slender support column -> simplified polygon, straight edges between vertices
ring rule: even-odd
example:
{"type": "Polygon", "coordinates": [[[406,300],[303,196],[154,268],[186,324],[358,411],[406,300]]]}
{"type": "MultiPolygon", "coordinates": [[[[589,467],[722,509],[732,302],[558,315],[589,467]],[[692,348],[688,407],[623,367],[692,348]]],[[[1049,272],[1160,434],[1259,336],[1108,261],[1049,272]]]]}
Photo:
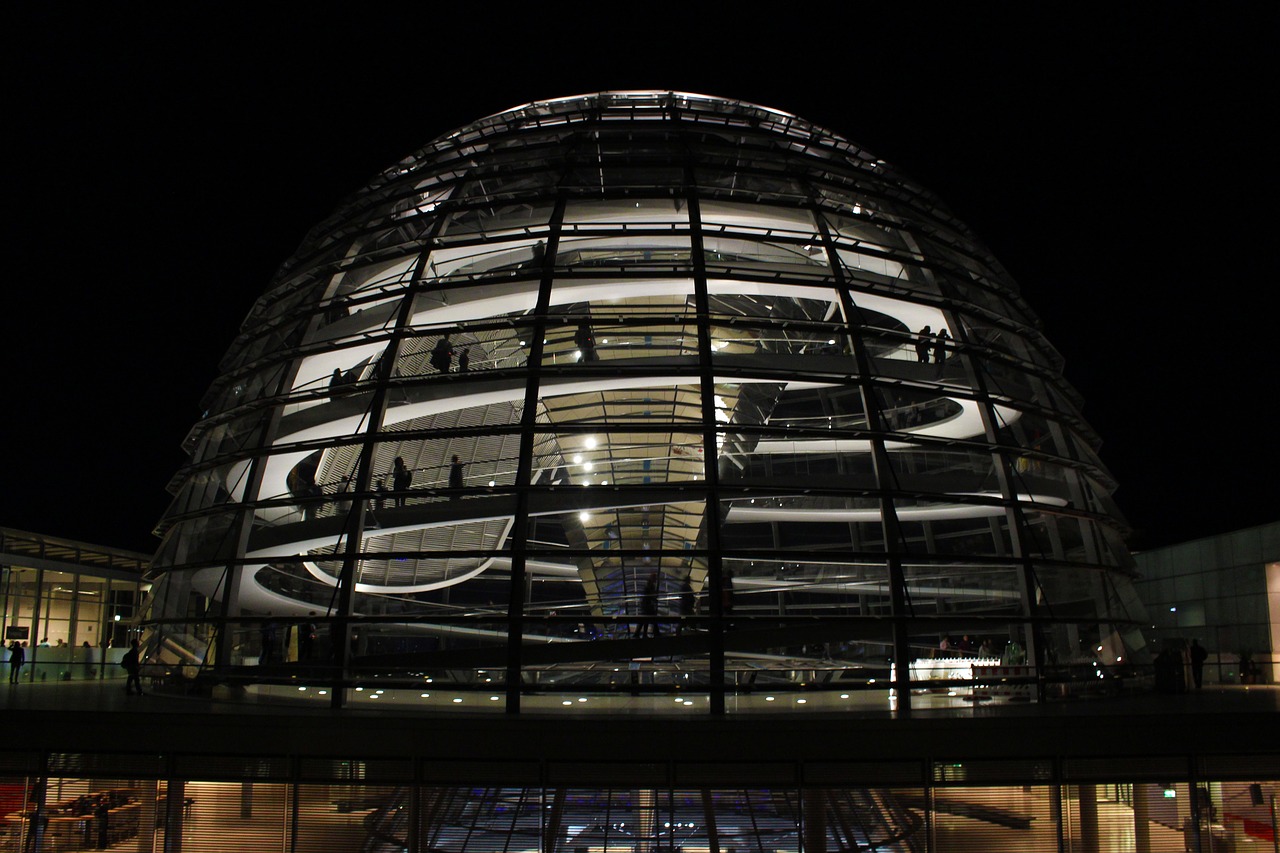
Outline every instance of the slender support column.
{"type": "Polygon", "coordinates": [[[1149,793],[1154,786],[1148,784],[1134,783],[1132,787],[1132,801],[1134,825],[1135,853],[1151,853],[1151,832],[1149,810],[1149,793]]]}
{"type": "Polygon", "coordinates": [[[720,853],[720,847],[718,833],[718,827],[713,799],[710,789],[702,788],[701,794],[708,847],[708,853],[720,853]]]}
{"type": "Polygon", "coordinates": [[[185,796],[185,783],[181,780],[169,779],[167,783],[164,820],[165,834],[163,848],[161,853],[181,853],[182,849],[185,796]]]}
{"type": "MultiPolygon", "coordinates": [[[[343,561],[338,580],[336,613],[333,607],[325,614],[333,619],[330,633],[334,666],[330,703],[333,708],[342,708],[352,653],[351,628],[355,587],[358,581],[358,568],[361,562],[366,515],[373,477],[373,461],[388,403],[389,386],[405,333],[412,316],[416,298],[425,288],[424,278],[431,253],[428,248],[419,258],[410,286],[405,290],[397,312],[392,334],[377,364],[375,389],[364,421],[365,437],[358,459],[355,478],[352,487],[352,499],[344,527],[343,561]]],[[[423,239],[429,247],[449,217],[440,213],[423,239]]]]}
{"type": "Polygon", "coordinates": [[[703,477],[707,485],[703,523],[705,539],[711,610],[711,640],[709,652],[710,710],[713,715],[724,715],[726,708],[725,629],[723,563],[721,552],[721,508],[719,486],[719,448],[715,402],[715,381],[710,330],[710,309],[698,193],[692,167],[686,163],[684,177],[691,236],[699,361],[700,413],[702,423],[703,477]]]}
{"type": "Polygon", "coordinates": [[[519,714],[522,677],[521,647],[524,631],[524,612],[526,600],[526,573],[529,524],[528,516],[540,390],[540,382],[546,332],[546,321],[566,200],[561,196],[557,201],[552,213],[549,236],[541,258],[535,257],[541,264],[538,295],[533,312],[533,321],[526,365],[527,378],[520,425],[520,450],[515,481],[516,492],[514,517],[510,535],[511,561],[507,624],[507,643],[505,711],[509,714],[519,714]]]}
{"type": "Polygon", "coordinates": [[[1035,551],[1031,544],[1034,540],[1021,507],[1015,476],[1008,454],[1003,452],[992,401],[982,367],[968,350],[972,345],[967,328],[953,312],[947,311],[946,316],[953,333],[952,337],[963,347],[959,353],[977,398],[979,411],[1002,498],[1013,551],[1020,568],[1019,580],[1023,615],[1030,618],[1025,624],[1028,661],[1035,666],[1037,701],[1045,701],[1045,647],[1039,620],[1040,611],[1037,580],[1034,567],[1035,551]]]}
{"type": "Polygon", "coordinates": [[[552,803],[547,815],[546,822],[543,829],[543,838],[542,853],[557,853],[557,848],[562,828],[562,818],[565,799],[565,788],[555,788],[553,794],[552,803]]]}
{"type": "Polygon", "coordinates": [[[1077,786],[1080,837],[1082,853],[1099,853],[1098,811],[1096,795],[1096,786],[1091,784],[1082,784],[1077,786]]]}
{"type": "Polygon", "coordinates": [[[889,431],[874,381],[871,357],[867,350],[861,329],[865,326],[861,312],[851,296],[835,242],[819,205],[812,203],[811,211],[819,230],[845,318],[857,372],[857,383],[867,420],[873,468],[880,496],[881,525],[890,595],[893,658],[895,663],[893,684],[897,702],[896,711],[900,717],[911,717],[911,694],[909,620],[913,613],[908,593],[902,558],[902,534],[891,495],[896,490],[896,481],[885,444],[885,437],[889,431]]]}

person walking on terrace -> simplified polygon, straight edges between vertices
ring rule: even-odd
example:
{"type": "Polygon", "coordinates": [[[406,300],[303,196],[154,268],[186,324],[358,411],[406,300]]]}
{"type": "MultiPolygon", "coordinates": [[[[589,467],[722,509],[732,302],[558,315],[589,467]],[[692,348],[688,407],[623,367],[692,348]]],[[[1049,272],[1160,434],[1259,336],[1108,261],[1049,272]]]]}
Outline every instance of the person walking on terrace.
{"type": "Polygon", "coordinates": [[[438,340],[433,349],[430,359],[430,363],[439,373],[446,374],[450,372],[453,358],[453,349],[447,333],[438,340]]]}
{"type": "Polygon", "coordinates": [[[405,506],[407,497],[405,493],[409,490],[412,482],[412,473],[407,467],[402,457],[396,457],[394,461],[394,468],[392,473],[393,487],[395,494],[395,504],[398,509],[405,506]]]}
{"type": "Polygon", "coordinates": [[[949,335],[947,329],[943,327],[937,333],[934,340],[933,351],[933,358],[936,365],[938,365],[938,373],[941,374],[944,365],[947,357],[947,346],[949,339],[949,335]]]}
{"type": "Polygon", "coordinates": [[[144,695],[140,679],[140,651],[138,639],[132,639],[130,650],[126,652],[121,661],[121,666],[127,671],[126,688],[126,693],[132,695],[135,687],[138,696],[144,695]]]}
{"type": "Polygon", "coordinates": [[[659,628],[656,618],[658,611],[659,573],[655,570],[645,582],[639,604],[639,614],[643,620],[637,624],[636,637],[647,637],[651,632],[654,637],[660,636],[659,628]]]}
{"type": "Polygon", "coordinates": [[[10,677],[8,681],[12,684],[18,684],[20,679],[20,671],[25,662],[25,650],[16,639],[9,646],[10,677]]]}
{"type": "Polygon", "coordinates": [[[932,336],[931,327],[926,324],[917,334],[917,339],[915,347],[919,363],[928,363],[932,336]]]}

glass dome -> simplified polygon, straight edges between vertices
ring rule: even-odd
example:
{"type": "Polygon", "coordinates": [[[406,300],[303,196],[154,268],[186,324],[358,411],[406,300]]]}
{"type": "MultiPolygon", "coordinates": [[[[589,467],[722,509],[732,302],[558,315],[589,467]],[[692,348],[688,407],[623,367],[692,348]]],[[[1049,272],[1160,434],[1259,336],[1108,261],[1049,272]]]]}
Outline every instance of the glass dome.
{"type": "Polygon", "coordinates": [[[666,91],[602,93],[523,105],[443,135],[383,173],[310,233],[251,310],[185,444],[192,460],[173,480],[146,620],[148,656],[190,677],[350,701],[369,697],[509,711],[609,702],[652,711],[716,713],[859,703],[914,702],[1040,697],[1109,687],[1145,653],[1112,484],[1055,352],[1003,267],[932,195],[856,144],[783,112],[734,101],[666,91]],[[1000,666],[1004,687],[981,686],[1000,666]]]}

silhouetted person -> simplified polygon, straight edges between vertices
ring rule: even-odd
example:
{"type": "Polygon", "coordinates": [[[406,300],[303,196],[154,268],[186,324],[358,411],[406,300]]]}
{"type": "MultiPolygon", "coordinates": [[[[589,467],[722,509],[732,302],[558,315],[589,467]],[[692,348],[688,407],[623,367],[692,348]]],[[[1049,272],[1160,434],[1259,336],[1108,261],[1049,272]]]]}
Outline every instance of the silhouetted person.
{"type": "Polygon", "coordinates": [[[329,389],[332,396],[337,396],[340,392],[340,390],[345,383],[344,377],[340,369],[335,368],[329,382],[329,389]]]}
{"type": "Polygon", "coordinates": [[[140,651],[138,639],[132,639],[130,650],[126,652],[121,661],[121,666],[127,671],[126,688],[126,694],[132,694],[136,688],[137,695],[144,695],[140,679],[140,651]]]}
{"type": "MultiPolygon", "coordinates": [[[[277,627],[274,619],[268,618],[260,626],[261,654],[260,663],[264,664],[273,661],[276,656],[277,634],[277,627]]],[[[272,616],[269,611],[266,616],[272,616]]]]}
{"type": "Polygon", "coordinates": [[[947,356],[947,343],[949,339],[948,330],[944,327],[939,330],[935,337],[935,341],[933,347],[933,357],[934,361],[939,367],[939,372],[944,364],[947,356]]]}
{"type": "Polygon", "coordinates": [[[459,356],[458,371],[461,372],[469,372],[469,347],[464,347],[459,356]]]}
{"type": "MultiPolygon", "coordinates": [[[[460,461],[458,455],[453,455],[450,468],[449,481],[449,488],[455,490],[463,489],[464,479],[463,465],[460,461]]],[[[450,498],[455,500],[461,497],[456,491],[450,498]]]]}
{"type": "Polygon", "coordinates": [[[1208,652],[1204,647],[1200,646],[1197,639],[1193,639],[1189,652],[1192,670],[1193,681],[1196,689],[1201,689],[1202,685],[1203,669],[1208,656],[1208,652]]]}
{"type": "Polygon", "coordinates": [[[404,507],[407,497],[406,493],[410,488],[412,481],[412,473],[406,466],[402,457],[396,457],[394,461],[394,468],[392,473],[393,483],[393,489],[395,493],[396,507],[404,507]]]}
{"type": "Polygon", "coordinates": [[[927,325],[916,334],[918,335],[915,347],[919,363],[929,363],[930,340],[932,335],[930,326],[927,325]]]}
{"type": "Polygon", "coordinates": [[[109,840],[110,800],[106,795],[99,797],[94,808],[94,820],[97,830],[97,848],[103,850],[110,848],[109,840]]]}
{"type": "Polygon", "coordinates": [[[20,671],[25,662],[25,649],[15,640],[10,644],[9,649],[10,655],[9,659],[10,667],[10,674],[9,683],[14,684],[19,683],[20,675],[20,671]]]}
{"type": "Polygon", "coordinates": [[[654,571],[649,576],[643,588],[639,609],[639,615],[645,619],[637,625],[636,637],[645,637],[651,632],[654,637],[659,636],[659,627],[656,620],[658,605],[658,600],[659,581],[658,572],[654,571]]]}
{"type": "Polygon", "coordinates": [[[678,589],[678,609],[680,620],[677,624],[677,635],[681,634],[687,620],[695,614],[696,597],[687,574],[680,582],[678,589]]]}
{"type": "Polygon", "coordinates": [[[312,660],[317,636],[317,627],[314,621],[315,611],[309,611],[308,620],[299,626],[299,660],[308,661],[312,660]]]}
{"type": "Polygon", "coordinates": [[[452,365],[453,351],[448,335],[444,335],[437,342],[432,352],[430,360],[431,365],[440,373],[446,374],[449,373],[452,365]]]}
{"type": "Polygon", "coordinates": [[[536,269],[541,269],[544,264],[546,252],[546,248],[545,241],[539,240],[532,248],[532,256],[530,266],[536,269]]]}
{"type": "Polygon", "coordinates": [[[593,362],[599,360],[595,350],[595,343],[593,334],[589,323],[585,322],[579,323],[575,336],[575,343],[581,354],[581,360],[584,362],[593,362]]]}

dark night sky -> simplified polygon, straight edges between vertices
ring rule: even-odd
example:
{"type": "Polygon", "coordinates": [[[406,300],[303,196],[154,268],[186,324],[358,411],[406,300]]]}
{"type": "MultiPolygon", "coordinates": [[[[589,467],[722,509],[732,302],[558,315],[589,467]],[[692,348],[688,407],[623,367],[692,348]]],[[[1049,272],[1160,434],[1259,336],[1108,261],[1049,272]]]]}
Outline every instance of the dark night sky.
{"type": "Polygon", "coordinates": [[[633,6],[546,6],[537,17],[504,19],[494,10],[461,24],[432,11],[318,18],[296,22],[279,13],[235,12],[211,4],[150,16],[69,4],[6,8],[3,24],[6,238],[3,327],[7,368],[2,418],[8,462],[0,525],[150,552],[150,530],[167,505],[166,482],[184,460],[178,445],[198,415],[197,404],[250,305],[305,233],[373,175],[447,129],[530,100],[607,89],[666,88],[745,99],[797,114],[863,144],[938,194],[1002,259],[1066,360],[1066,376],[1081,392],[1139,548],[1166,544],[1280,519],[1275,382],[1275,252],[1262,227],[1276,222],[1262,188],[1275,185],[1272,120],[1276,102],[1275,17],[1267,4],[1224,4],[1216,14],[1150,19],[1106,5],[1035,4],[1035,13],[1010,15],[1005,4],[965,4],[963,13],[920,3],[891,15],[854,3],[840,20],[751,18],[740,5],[719,17],[653,3],[633,6]],[[636,20],[605,24],[605,8],[636,20]]]}

